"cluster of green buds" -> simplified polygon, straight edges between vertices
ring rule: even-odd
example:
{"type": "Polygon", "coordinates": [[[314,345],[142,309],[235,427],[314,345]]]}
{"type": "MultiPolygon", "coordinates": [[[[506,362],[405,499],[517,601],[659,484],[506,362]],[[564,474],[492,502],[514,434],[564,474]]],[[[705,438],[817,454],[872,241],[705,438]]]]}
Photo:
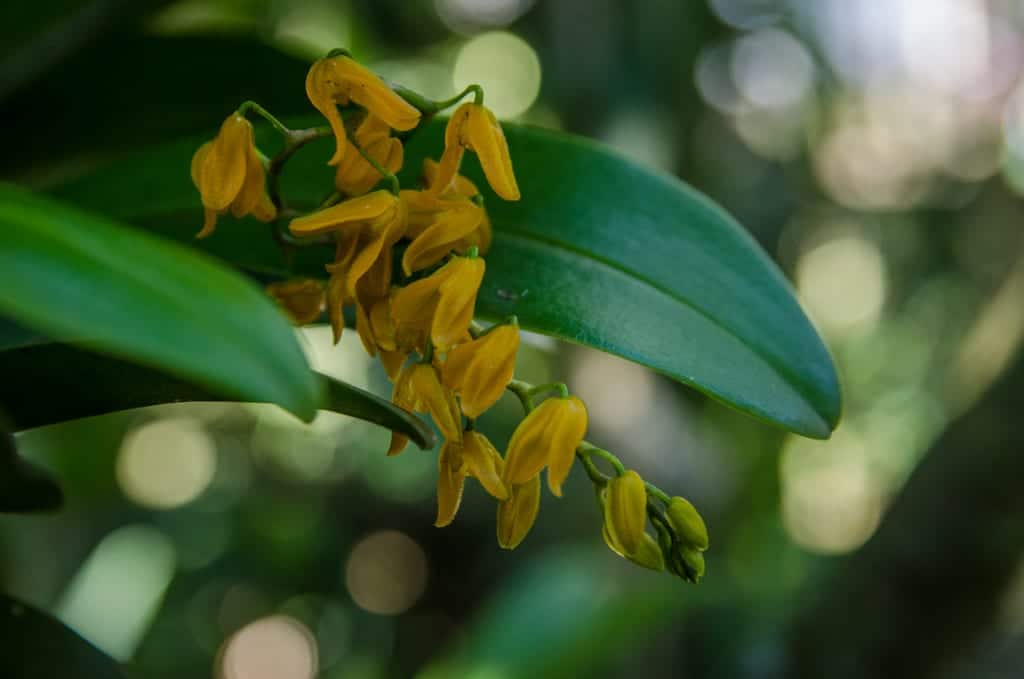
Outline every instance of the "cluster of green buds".
{"type": "MultiPolygon", "coordinates": [[[[282,247],[330,247],[334,255],[325,272],[327,280],[295,279],[268,285],[269,293],[297,326],[315,322],[326,309],[336,344],[345,328],[345,308],[354,310],[355,329],[368,355],[379,357],[393,385],[393,404],[409,411],[428,414],[444,438],[438,459],[437,526],[454,521],[466,479],[474,477],[497,502],[497,542],[509,550],[520,544],[536,521],[541,497],[540,474],[546,470],[548,488],[557,498],[575,462],[579,459],[598,493],[607,545],[617,553],[645,567],[672,572],[694,583],[702,576],[707,534],[698,512],[683,498],[671,498],[624,467],[613,455],[584,441],[588,420],[586,406],[562,384],[532,385],[513,379],[520,334],[515,316],[485,328],[473,319],[493,237],[482,192],[459,171],[466,150],[476,154],[490,189],[503,201],[521,199],[507,141],[479,86],[473,85],[451,99],[436,102],[401,86],[387,83],[341,49],[312,64],[306,79],[307,96],[329,125],[293,131],[255,102],[247,102],[225,120],[217,136],[194,153],[191,172],[206,214],[199,238],[213,235],[220,215],[249,216],[272,224],[272,233],[282,247]],[[300,212],[286,204],[277,184],[287,160],[312,140],[333,136],[334,190],[314,209],[300,212]],[[419,187],[403,188],[396,174],[404,163],[404,142],[438,112],[458,103],[445,128],[444,146],[438,160],[425,159],[419,187]],[[507,389],[518,397],[525,411],[504,455],[476,427],[476,419],[495,404],[507,389]],[[263,117],[284,137],[284,148],[269,160],[256,147],[249,113],[263,117]],[[613,477],[597,471],[593,457],[601,457],[615,468],[613,477]],[[648,517],[657,532],[657,540],[645,533],[648,517]]],[[[403,453],[408,441],[394,433],[388,455],[403,453]]]]}

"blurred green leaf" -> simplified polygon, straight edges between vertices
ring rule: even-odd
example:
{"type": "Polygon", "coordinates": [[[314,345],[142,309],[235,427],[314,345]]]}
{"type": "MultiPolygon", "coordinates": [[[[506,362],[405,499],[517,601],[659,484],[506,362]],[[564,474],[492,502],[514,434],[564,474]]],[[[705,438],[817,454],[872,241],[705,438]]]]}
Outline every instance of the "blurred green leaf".
{"type": "Polygon", "coordinates": [[[13,0],[0,4],[0,97],[56,65],[97,36],[137,20],[156,7],[166,4],[171,0],[49,0],[45,2],[32,2],[13,0]]]}
{"type": "Polygon", "coordinates": [[[10,679],[26,679],[68,677],[80,677],[84,679],[123,679],[124,675],[118,664],[62,623],[46,613],[5,595],[0,595],[0,673],[10,679]]]}
{"type": "Polygon", "coordinates": [[[56,70],[0,102],[0,116],[5,122],[5,152],[0,159],[0,173],[23,180],[28,170],[35,181],[52,181],[52,175],[74,170],[155,141],[191,133],[224,119],[245,99],[256,99],[280,115],[312,111],[303,94],[302,83],[309,64],[256,41],[229,37],[174,37],[117,35],[88,47],[56,70]],[[68,114],[67,102],[74,101],[73,115],[68,114]]]}
{"type": "Polygon", "coordinates": [[[21,458],[17,453],[15,438],[7,428],[6,418],[0,416],[0,512],[18,513],[53,510],[59,507],[63,502],[63,494],[56,482],[45,472],[21,458]]]}
{"type": "Polygon", "coordinates": [[[482,607],[458,642],[420,674],[419,679],[438,679],[445,677],[496,676],[510,679],[603,676],[601,670],[662,627],[669,625],[699,594],[678,580],[659,573],[643,573],[618,587],[608,585],[614,580],[609,573],[593,567],[609,554],[578,548],[562,549],[534,561],[513,577],[505,579],[493,598],[482,607]]]}
{"type": "Polygon", "coordinates": [[[196,382],[221,395],[235,399],[275,403],[307,421],[314,417],[322,386],[309,369],[292,329],[273,303],[251,283],[200,254],[11,186],[0,186],[0,310],[27,326],[58,339],[73,339],[89,347],[149,365],[196,382]]]}
{"type": "MultiPolygon", "coordinates": [[[[507,204],[489,193],[487,204],[496,231],[477,308],[481,317],[498,318],[517,313],[524,328],[613,353],[668,375],[746,413],[804,435],[825,439],[838,422],[841,404],[837,378],[830,355],[796,301],[786,280],[757,244],[731,217],[698,192],[677,180],[650,171],[594,143],[560,133],[509,124],[505,127],[524,200],[507,204]]],[[[188,140],[140,154],[57,190],[58,195],[176,238],[190,239],[201,223],[198,199],[187,174],[188,161],[199,140],[188,140]]],[[[306,251],[290,263],[265,235],[254,235],[252,225],[223,223],[215,236],[198,245],[250,271],[279,276],[295,273],[322,276],[325,253],[306,251]]],[[[331,170],[323,165],[331,143],[325,142],[287,167],[286,195],[312,206],[330,190],[331,170]]],[[[414,185],[423,157],[438,154],[443,146],[443,122],[438,120],[414,137],[407,148],[406,185],[414,185]]],[[[480,186],[484,185],[475,160],[464,169],[480,186]]]]}
{"type": "MultiPolygon", "coordinates": [[[[228,400],[221,395],[159,371],[68,345],[51,343],[0,351],[0,373],[5,377],[0,384],[0,407],[9,417],[16,431],[129,409],[174,402],[228,400]]],[[[364,420],[404,434],[422,448],[428,449],[434,446],[433,433],[423,421],[374,394],[315,372],[322,384],[324,396],[319,408],[364,420]]]]}

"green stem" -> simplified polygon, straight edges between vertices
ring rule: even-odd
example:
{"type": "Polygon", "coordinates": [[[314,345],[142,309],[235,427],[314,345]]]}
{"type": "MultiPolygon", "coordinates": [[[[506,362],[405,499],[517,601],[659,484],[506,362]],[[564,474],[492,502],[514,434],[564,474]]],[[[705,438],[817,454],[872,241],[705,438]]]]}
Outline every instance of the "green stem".
{"type": "Polygon", "coordinates": [[[296,130],[291,130],[286,134],[284,147],[270,161],[267,172],[268,178],[268,195],[280,214],[285,208],[285,203],[280,194],[279,182],[281,174],[286,163],[303,146],[317,139],[331,135],[332,131],[328,126],[296,130]]]}
{"type": "Polygon", "coordinates": [[[254,101],[249,100],[244,102],[238,109],[238,113],[243,116],[247,115],[251,111],[255,113],[271,124],[277,131],[287,138],[294,133],[278,119],[260,105],[254,101]]]}
{"type": "Polygon", "coordinates": [[[671,502],[671,498],[663,491],[649,482],[645,481],[645,485],[648,495],[655,497],[667,506],[671,502]]]}
{"type": "Polygon", "coordinates": [[[591,481],[599,488],[604,487],[611,478],[599,471],[590,458],[588,450],[587,452],[582,445],[576,450],[576,456],[581,462],[583,467],[591,481]]]}
{"type": "Polygon", "coordinates": [[[462,91],[449,99],[437,101],[429,99],[401,85],[392,84],[392,89],[400,96],[426,116],[432,116],[449,107],[459,102],[469,94],[474,93],[474,102],[479,105],[483,105],[484,95],[482,87],[477,84],[471,84],[462,91]]]}
{"type": "Polygon", "coordinates": [[[581,443],[578,450],[582,450],[587,455],[595,455],[607,462],[614,468],[617,476],[623,475],[626,471],[625,467],[619,459],[609,452],[585,441],[581,443]]]}
{"type": "Polygon", "coordinates": [[[533,410],[532,398],[530,393],[532,388],[532,384],[518,380],[513,379],[505,388],[515,394],[519,399],[526,414],[533,410]]]}
{"type": "Polygon", "coordinates": [[[390,191],[395,195],[399,195],[400,189],[400,184],[398,178],[393,174],[389,172],[364,150],[361,145],[356,142],[354,138],[350,138],[349,141],[357,150],[362,156],[389,184],[390,191]]]}
{"type": "Polygon", "coordinates": [[[532,387],[530,391],[531,393],[531,397],[541,394],[553,391],[558,391],[561,398],[569,398],[569,392],[567,386],[563,383],[548,383],[532,387]]]}

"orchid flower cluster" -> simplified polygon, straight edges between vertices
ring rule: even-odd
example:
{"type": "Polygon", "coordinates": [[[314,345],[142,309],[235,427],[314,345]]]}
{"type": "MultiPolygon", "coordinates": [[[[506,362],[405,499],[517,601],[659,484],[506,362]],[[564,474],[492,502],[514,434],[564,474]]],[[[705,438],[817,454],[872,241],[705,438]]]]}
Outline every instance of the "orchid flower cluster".
{"type": "MultiPolygon", "coordinates": [[[[354,308],[355,329],[368,355],[379,357],[393,385],[393,404],[412,412],[429,414],[443,438],[438,463],[436,526],[449,525],[457,514],[466,478],[474,477],[497,502],[497,540],[507,550],[519,546],[535,522],[541,498],[540,473],[546,469],[548,489],[558,498],[576,459],[593,483],[603,516],[603,536],[610,549],[635,563],[697,582],[703,574],[707,532],[699,513],[683,498],[671,497],[624,466],[614,455],[583,440],[589,423],[585,404],[562,384],[535,386],[513,378],[520,336],[515,316],[485,328],[473,319],[493,231],[480,190],[459,172],[465,151],[475,152],[490,188],[504,201],[521,199],[506,138],[493,113],[485,107],[483,89],[474,85],[448,101],[433,101],[403,87],[387,83],[340,49],[313,64],[306,78],[306,95],[329,125],[292,131],[255,102],[246,102],[224,121],[217,136],[195,151],[191,174],[206,214],[199,238],[210,236],[224,212],[270,222],[281,246],[330,246],[335,250],[325,281],[302,279],[273,284],[267,289],[297,326],[317,321],[325,307],[337,344],[345,326],[344,308],[354,308]],[[333,136],[334,191],[314,210],[303,214],[285,205],[276,180],[287,160],[306,142],[333,136]],[[404,163],[403,141],[439,112],[458,103],[447,123],[440,159],[424,161],[420,188],[402,188],[396,174],[404,163]],[[476,419],[495,404],[506,390],[518,396],[526,415],[513,433],[504,456],[475,426],[476,419]],[[266,119],[284,138],[284,148],[270,160],[256,148],[250,112],[266,119]],[[597,469],[595,458],[613,467],[610,476],[597,469]]],[[[394,432],[387,455],[398,455],[406,448],[407,438],[394,432]]]]}

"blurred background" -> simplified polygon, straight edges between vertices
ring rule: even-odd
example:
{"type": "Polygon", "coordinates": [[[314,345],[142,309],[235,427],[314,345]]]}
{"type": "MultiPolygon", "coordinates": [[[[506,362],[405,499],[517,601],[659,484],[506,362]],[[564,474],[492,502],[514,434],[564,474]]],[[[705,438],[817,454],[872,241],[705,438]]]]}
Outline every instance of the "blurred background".
{"type": "MultiPolygon", "coordinates": [[[[49,610],[141,677],[324,678],[451,677],[1018,677],[1024,664],[1024,462],[1015,421],[1024,375],[1017,352],[1024,326],[1024,6],[1014,0],[203,0],[75,3],[53,2],[55,21],[24,4],[0,32],[0,115],[6,134],[0,177],[45,188],[146,143],[211,129],[243,99],[256,99],[280,115],[309,114],[301,83],[308,62],[341,45],[387,77],[438,99],[478,81],[497,116],[593,137],[693,184],[726,207],[780,264],[834,354],[844,384],[845,418],[830,442],[786,436],[623,360],[530,336],[520,355],[519,376],[537,382],[565,380],[590,406],[592,437],[665,489],[689,497],[705,515],[712,537],[705,582],[696,587],[634,567],[605,549],[589,484],[577,469],[563,501],[545,495],[536,527],[518,551],[505,554],[495,543],[493,502],[472,482],[454,526],[433,529],[436,457],[413,449],[386,459],[387,432],[326,412],[307,427],[272,407],[224,404],[163,406],[24,432],[20,450],[62,478],[68,506],[54,516],[0,517],[0,589],[49,610]]],[[[388,383],[350,332],[333,348],[326,327],[302,331],[310,356],[322,370],[385,395],[388,383]]],[[[503,445],[519,415],[513,399],[488,412],[480,427],[503,445]]]]}

